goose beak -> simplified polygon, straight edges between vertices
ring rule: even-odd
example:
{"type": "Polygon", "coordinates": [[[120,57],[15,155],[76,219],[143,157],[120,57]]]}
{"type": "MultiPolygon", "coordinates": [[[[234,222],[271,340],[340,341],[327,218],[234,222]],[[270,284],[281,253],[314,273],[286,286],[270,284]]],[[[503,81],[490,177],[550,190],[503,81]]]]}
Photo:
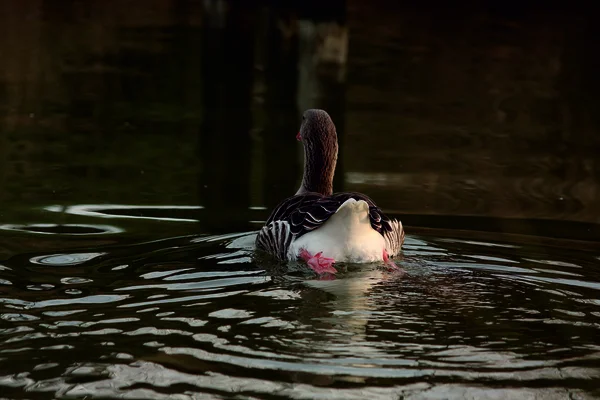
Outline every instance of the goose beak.
{"type": "Polygon", "coordinates": [[[296,138],[299,142],[300,141],[302,140],[301,136],[301,132],[299,131],[296,136],[296,138]]]}

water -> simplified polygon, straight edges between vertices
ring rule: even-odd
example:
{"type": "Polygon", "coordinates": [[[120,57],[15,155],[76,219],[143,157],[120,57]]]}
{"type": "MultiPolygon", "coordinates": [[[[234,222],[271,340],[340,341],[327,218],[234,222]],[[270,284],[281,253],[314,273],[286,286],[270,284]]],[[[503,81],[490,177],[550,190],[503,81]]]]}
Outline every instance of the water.
{"type": "Polygon", "coordinates": [[[0,177],[0,399],[104,398],[361,398],[600,398],[600,265],[599,150],[597,25],[587,10],[508,8],[469,5],[433,12],[428,7],[390,2],[331,2],[330,8],[257,2],[234,3],[226,14],[223,1],[162,0],[119,2],[2,1],[0,19],[0,177]],[[401,278],[375,264],[342,266],[336,280],[318,280],[300,264],[282,265],[253,253],[253,237],[272,207],[298,187],[303,159],[295,136],[303,108],[325,107],[335,120],[341,142],[335,189],[363,191],[407,225],[408,236],[399,264],[409,273],[401,278]]]}
{"type": "Polygon", "coordinates": [[[253,260],[253,232],[226,235],[180,237],[125,246],[107,246],[60,253],[24,253],[2,262],[1,353],[4,375],[0,379],[4,397],[114,398],[365,398],[500,397],[587,398],[600,390],[600,275],[597,251],[559,249],[555,246],[527,245],[473,239],[409,235],[401,262],[409,275],[401,278],[374,265],[346,265],[336,280],[317,280],[300,267],[288,271],[273,263],[253,260]]]}

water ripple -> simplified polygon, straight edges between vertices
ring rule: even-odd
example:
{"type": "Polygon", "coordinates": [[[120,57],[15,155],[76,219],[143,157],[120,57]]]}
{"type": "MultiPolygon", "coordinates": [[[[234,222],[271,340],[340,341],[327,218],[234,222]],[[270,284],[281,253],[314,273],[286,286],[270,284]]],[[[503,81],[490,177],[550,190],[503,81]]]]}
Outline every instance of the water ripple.
{"type": "Polygon", "coordinates": [[[32,257],[30,260],[31,263],[36,264],[56,266],[68,266],[82,264],[89,261],[101,256],[105,255],[106,253],[101,252],[99,253],[80,253],[58,254],[40,256],[32,257]]]}
{"type": "Polygon", "coordinates": [[[163,205],[155,205],[151,206],[139,205],[99,204],[80,204],[82,205],[63,206],[55,205],[44,207],[46,211],[92,217],[109,218],[148,219],[164,221],[189,222],[196,222],[198,219],[180,218],[173,218],[172,215],[178,211],[201,210],[202,206],[163,205]],[[162,213],[169,216],[148,215],[149,214],[162,213]]]}
{"type": "Polygon", "coordinates": [[[376,265],[346,266],[335,280],[322,280],[282,269],[281,265],[245,260],[253,244],[254,232],[159,241],[129,257],[111,247],[74,252],[55,252],[33,256],[36,265],[58,268],[36,268],[35,282],[29,280],[30,270],[17,268],[16,260],[7,260],[4,272],[14,285],[6,285],[0,300],[0,319],[7,327],[0,328],[0,356],[8,366],[6,375],[0,377],[0,389],[45,393],[58,397],[205,398],[208,391],[220,399],[241,393],[248,398],[273,396],[303,398],[349,398],[440,395],[436,388],[445,387],[459,399],[463,393],[482,394],[471,387],[477,381],[497,395],[561,396],[566,389],[545,389],[544,382],[553,382],[554,387],[596,387],[600,379],[600,341],[600,299],[596,295],[600,287],[594,271],[595,256],[581,254],[570,262],[556,249],[529,248],[525,245],[493,246],[487,243],[408,237],[408,252],[397,260],[409,273],[402,279],[389,274],[376,265]]]}
{"type": "Polygon", "coordinates": [[[17,231],[31,233],[50,235],[87,235],[110,234],[114,234],[123,232],[123,229],[111,225],[89,224],[30,224],[26,225],[12,224],[0,224],[0,230],[17,231]]]}

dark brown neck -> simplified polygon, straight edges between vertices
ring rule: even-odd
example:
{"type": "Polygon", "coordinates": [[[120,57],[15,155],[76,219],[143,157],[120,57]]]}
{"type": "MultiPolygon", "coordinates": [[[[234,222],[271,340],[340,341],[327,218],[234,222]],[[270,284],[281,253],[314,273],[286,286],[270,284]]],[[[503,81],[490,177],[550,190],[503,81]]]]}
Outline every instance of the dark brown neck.
{"type": "Polygon", "coordinates": [[[333,180],[337,159],[338,147],[337,142],[333,142],[328,145],[319,144],[317,145],[306,144],[304,156],[304,173],[302,183],[297,194],[308,192],[316,192],[328,196],[333,193],[333,180]]]}

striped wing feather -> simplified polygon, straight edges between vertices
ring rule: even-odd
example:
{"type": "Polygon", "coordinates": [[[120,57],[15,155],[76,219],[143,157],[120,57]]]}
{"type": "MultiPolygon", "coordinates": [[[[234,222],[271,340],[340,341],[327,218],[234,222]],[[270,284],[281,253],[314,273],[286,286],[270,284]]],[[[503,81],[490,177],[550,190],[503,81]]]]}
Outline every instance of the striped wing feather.
{"type": "Polygon", "coordinates": [[[404,241],[405,237],[403,226],[401,222],[397,220],[393,220],[389,221],[389,228],[385,230],[383,234],[385,241],[386,250],[390,256],[394,256],[398,254],[404,241]]]}
{"type": "Polygon", "coordinates": [[[404,233],[402,225],[399,221],[388,218],[375,204],[369,197],[361,193],[349,192],[336,193],[331,196],[324,196],[318,193],[311,192],[293,196],[286,199],[275,208],[264,226],[258,234],[256,244],[258,248],[272,254],[281,260],[285,260],[288,249],[293,237],[297,238],[317,228],[326,222],[348,198],[363,200],[369,205],[369,214],[371,226],[384,237],[388,253],[392,256],[398,253],[404,240],[404,233]]]}
{"type": "Polygon", "coordinates": [[[256,243],[256,247],[263,250],[281,260],[287,260],[287,252],[292,240],[293,236],[290,231],[288,222],[279,220],[269,223],[262,227],[257,236],[256,243]]]}

